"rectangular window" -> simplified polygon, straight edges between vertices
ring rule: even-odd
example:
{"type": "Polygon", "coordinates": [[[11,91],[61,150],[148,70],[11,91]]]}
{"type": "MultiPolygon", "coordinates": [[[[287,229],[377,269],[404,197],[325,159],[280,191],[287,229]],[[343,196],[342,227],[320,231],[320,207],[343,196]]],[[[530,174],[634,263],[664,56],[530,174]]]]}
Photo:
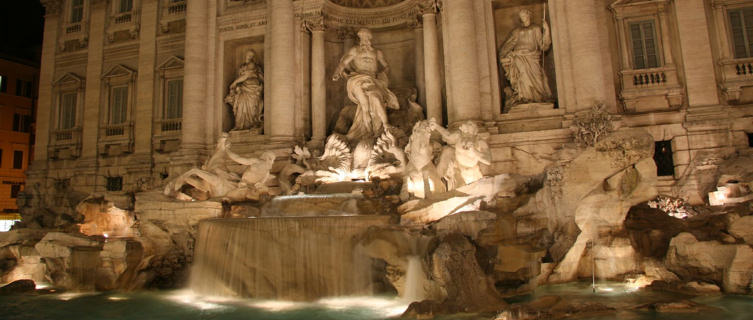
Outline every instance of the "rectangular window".
{"type": "Polygon", "coordinates": [[[78,23],[82,21],[83,20],[84,8],[84,0],[71,0],[71,9],[70,22],[73,23],[78,23]]]}
{"type": "Polygon", "coordinates": [[[106,177],[106,190],[109,191],[120,191],[122,190],[123,180],[122,182],[122,177],[118,176],[116,177],[106,177]]]}
{"type": "Polygon", "coordinates": [[[16,113],[15,112],[13,119],[13,131],[26,133],[30,132],[31,117],[27,115],[23,115],[16,113]]]}
{"type": "Polygon", "coordinates": [[[656,37],[654,20],[645,20],[647,21],[634,22],[629,24],[630,35],[632,47],[634,69],[643,69],[659,67],[658,47],[656,37]]]}
{"type": "Polygon", "coordinates": [[[16,82],[16,96],[22,96],[23,94],[24,85],[24,81],[20,79],[17,79],[16,82]]]}
{"type": "MultiPolygon", "coordinates": [[[[753,133],[747,132],[749,133],[746,133],[748,140],[749,147],[753,148],[753,133]]],[[[2,154],[1,149],[0,151],[0,157],[2,154]]]]}
{"type": "Polygon", "coordinates": [[[19,184],[14,184],[12,185],[11,186],[11,191],[10,198],[14,198],[13,199],[17,198],[19,193],[21,190],[21,185],[19,184]]]}
{"type": "Polygon", "coordinates": [[[735,58],[744,58],[753,57],[753,7],[746,8],[743,8],[728,10],[728,14],[731,30],[731,34],[735,58]]]}
{"type": "Polygon", "coordinates": [[[181,79],[167,81],[166,105],[165,108],[164,119],[178,119],[182,117],[182,108],[183,86],[183,80],[181,79]]]}
{"type": "Polygon", "coordinates": [[[67,129],[71,129],[75,127],[76,123],[77,93],[66,93],[61,95],[60,110],[60,120],[59,129],[63,130],[67,129]]]}
{"type": "Polygon", "coordinates": [[[132,9],[133,4],[133,0],[120,0],[119,11],[117,12],[121,13],[130,12],[132,9]]]}
{"type": "Polygon", "coordinates": [[[13,117],[13,125],[12,130],[17,132],[21,131],[21,127],[20,124],[22,120],[21,119],[21,115],[17,113],[15,113],[13,117]]]}
{"type": "Polygon", "coordinates": [[[15,152],[14,150],[13,164],[13,168],[16,169],[22,169],[23,167],[23,151],[17,150],[15,152]]]}
{"type": "Polygon", "coordinates": [[[23,96],[27,97],[28,98],[32,98],[33,84],[31,81],[25,81],[24,84],[23,96]]]}
{"type": "Polygon", "coordinates": [[[126,122],[127,109],[128,95],[128,86],[122,86],[120,87],[114,87],[111,89],[110,112],[110,124],[121,124],[126,122]]]}
{"type": "Polygon", "coordinates": [[[655,142],[655,149],[654,160],[657,167],[657,176],[674,176],[674,171],[673,154],[671,144],[671,140],[667,140],[665,141],[659,141],[655,142]]]}
{"type": "Polygon", "coordinates": [[[20,125],[21,129],[20,131],[25,133],[29,133],[31,132],[31,128],[32,118],[30,115],[22,115],[20,125]]]}
{"type": "Polygon", "coordinates": [[[3,155],[2,151],[4,150],[0,149],[0,169],[2,166],[2,153],[3,155]]]}
{"type": "Polygon", "coordinates": [[[7,92],[7,85],[8,79],[6,76],[0,75],[0,92],[4,93],[7,92]]]}

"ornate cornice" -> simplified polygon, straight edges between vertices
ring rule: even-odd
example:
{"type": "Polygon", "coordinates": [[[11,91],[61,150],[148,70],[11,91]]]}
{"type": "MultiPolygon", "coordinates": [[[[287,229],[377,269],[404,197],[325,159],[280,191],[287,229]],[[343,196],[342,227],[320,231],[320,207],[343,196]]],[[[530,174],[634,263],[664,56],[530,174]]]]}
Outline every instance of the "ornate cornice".
{"type": "Polygon", "coordinates": [[[390,27],[404,25],[411,22],[411,20],[415,20],[415,16],[419,14],[419,9],[416,5],[416,1],[409,0],[387,7],[363,9],[365,8],[353,8],[341,6],[330,2],[325,2],[323,8],[326,24],[332,27],[346,26],[347,27],[366,27],[373,28],[390,27]]]}
{"type": "Polygon", "coordinates": [[[439,2],[438,0],[419,0],[417,4],[419,10],[420,10],[421,14],[434,14],[438,12],[440,7],[439,2]]]}
{"type": "Polygon", "coordinates": [[[41,0],[41,4],[44,6],[45,10],[45,15],[56,15],[61,13],[62,9],[62,0],[41,0]]]}
{"type": "Polygon", "coordinates": [[[324,16],[321,14],[317,15],[308,17],[303,20],[303,25],[305,29],[311,32],[318,31],[325,31],[326,27],[324,16]]]}

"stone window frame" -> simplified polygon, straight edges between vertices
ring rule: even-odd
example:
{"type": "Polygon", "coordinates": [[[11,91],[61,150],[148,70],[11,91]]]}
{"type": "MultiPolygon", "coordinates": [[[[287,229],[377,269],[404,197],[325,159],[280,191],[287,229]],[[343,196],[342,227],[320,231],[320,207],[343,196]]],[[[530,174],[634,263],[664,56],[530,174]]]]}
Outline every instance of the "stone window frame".
{"type": "Polygon", "coordinates": [[[163,34],[170,33],[171,29],[170,24],[177,21],[184,20],[185,18],[187,6],[187,0],[160,0],[160,14],[159,21],[160,33],[163,34]]]}
{"type": "Polygon", "coordinates": [[[619,79],[621,87],[620,96],[624,109],[626,113],[657,111],[678,109],[682,106],[685,95],[674,60],[671,38],[672,30],[670,26],[671,21],[669,14],[671,0],[617,0],[608,6],[612,12],[617,34],[618,50],[620,54],[619,79]],[[653,21],[654,28],[658,67],[638,69],[633,59],[633,47],[630,29],[631,24],[643,21],[653,21]]]}
{"type": "Polygon", "coordinates": [[[140,14],[141,0],[127,0],[132,1],[130,10],[128,11],[121,12],[119,7],[122,1],[127,1],[125,0],[110,0],[108,7],[108,19],[106,33],[108,42],[112,43],[116,41],[116,33],[127,32],[132,40],[138,37],[140,27],[140,14]]]}
{"type": "Polygon", "coordinates": [[[748,0],[712,0],[711,7],[712,13],[710,21],[714,25],[712,29],[716,36],[716,43],[714,43],[718,58],[716,66],[720,81],[719,86],[726,101],[731,104],[738,104],[745,87],[749,87],[753,86],[753,51],[751,57],[741,58],[734,58],[734,41],[732,38],[732,30],[728,12],[731,9],[753,8],[753,4],[748,0]]]}
{"type": "Polygon", "coordinates": [[[107,145],[118,143],[127,145],[126,150],[131,150],[133,143],[133,111],[135,107],[137,71],[120,64],[114,66],[106,73],[102,77],[101,104],[100,128],[99,141],[100,151],[106,153],[107,145]],[[126,118],[125,121],[116,124],[110,123],[112,116],[112,92],[114,88],[127,86],[126,118]]]}
{"type": "Polygon", "coordinates": [[[49,134],[49,142],[48,152],[53,159],[57,157],[58,150],[67,149],[71,149],[66,153],[75,158],[79,155],[82,142],[82,124],[85,83],[84,78],[80,77],[73,73],[64,73],[57,81],[53,82],[53,109],[55,111],[50,113],[50,120],[52,124],[49,134]],[[61,118],[63,96],[67,94],[75,94],[76,98],[74,125],[70,128],[61,128],[62,116],[61,118]]]}
{"type": "Polygon", "coordinates": [[[157,101],[153,116],[154,122],[153,128],[154,132],[153,139],[153,144],[158,152],[166,152],[173,151],[172,147],[177,146],[182,132],[182,117],[178,118],[168,119],[164,116],[167,110],[167,93],[169,81],[180,79],[184,80],[184,59],[178,56],[171,56],[161,63],[156,69],[158,77],[155,82],[158,87],[156,101],[157,101]]]}
{"type": "Polygon", "coordinates": [[[61,51],[66,51],[66,43],[73,41],[78,41],[79,48],[87,47],[88,42],[88,38],[90,14],[90,8],[91,6],[90,1],[83,0],[83,12],[81,21],[75,22],[72,21],[72,12],[73,0],[64,0],[63,10],[62,8],[63,23],[59,45],[61,51]]]}

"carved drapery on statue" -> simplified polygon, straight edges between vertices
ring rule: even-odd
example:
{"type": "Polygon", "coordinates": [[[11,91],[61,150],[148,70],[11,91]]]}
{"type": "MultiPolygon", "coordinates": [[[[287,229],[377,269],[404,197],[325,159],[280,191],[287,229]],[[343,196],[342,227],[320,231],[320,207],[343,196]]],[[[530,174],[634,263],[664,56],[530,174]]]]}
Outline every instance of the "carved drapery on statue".
{"type": "Polygon", "coordinates": [[[256,61],[256,52],[250,49],[245,55],[244,63],[238,68],[238,76],[231,84],[229,88],[229,92],[224,101],[232,106],[233,114],[235,120],[233,130],[245,130],[262,127],[263,119],[263,76],[262,67],[256,61]]]}
{"type": "Polygon", "coordinates": [[[517,104],[543,102],[549,101],[552,95],[546,74],[543,67],[542,60],[543,53],[551,47],[551,38],[548,24],[543,20],[542,27],[531,23],[532,15],[531,11],[524,9],[519,12],[521,26],[513,30],[499,51],[499,61],[505,71],[506,76],[512,88],[504,90],[507,97],[505,105],[509,107],[517,104]]]}

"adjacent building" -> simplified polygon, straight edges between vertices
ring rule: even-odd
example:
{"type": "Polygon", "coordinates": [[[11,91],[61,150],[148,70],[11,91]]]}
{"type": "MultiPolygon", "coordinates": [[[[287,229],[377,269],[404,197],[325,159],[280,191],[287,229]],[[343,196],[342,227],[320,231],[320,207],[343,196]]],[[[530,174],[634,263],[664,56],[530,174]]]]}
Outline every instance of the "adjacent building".
{"type": "Polygon", "coordinates": [[[30,62],[24,62],[9,58],[0,58],[0,213],[0,219],[13,218],[13,214],[18,212],[16,201],[17,196],[24,188],[26,178],[25,173],[33,157],[34,123],[39,68],[30,62]]]}

